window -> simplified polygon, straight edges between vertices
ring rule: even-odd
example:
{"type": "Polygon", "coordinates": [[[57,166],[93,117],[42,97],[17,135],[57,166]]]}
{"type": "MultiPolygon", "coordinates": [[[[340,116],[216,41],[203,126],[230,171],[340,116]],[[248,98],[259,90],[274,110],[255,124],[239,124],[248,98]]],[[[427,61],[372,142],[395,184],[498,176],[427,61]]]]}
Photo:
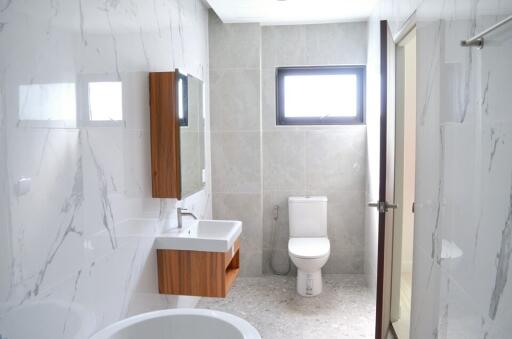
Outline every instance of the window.
{"type": "Polygon", "coordinates": [[[120,79],[120,76],[116,73],[90,74],[79,74],[77,78],[77,115],[78,125],[82,127],[126,127],[126,116],[139,108],[134,105],[135,98],[132,92],[133,86],[135,79],[127,75],[125,79],[120,79]]]}
{"type": "Polygon", "coordinates": [[[88,82],[89,117],[90,121],[120,121],[123,119],[122,104],[122,83],[119,81],[107,81],[103,82],[88,82]]]}
{"type": "Polygon", "coordinates": [[[277,82],[276,86],[277,92],[277,125],[284,125],[362,124],[364,120],[364,88],[365,66],[318,66],[316,67],[285,67],[277,69],[277,82]]]}

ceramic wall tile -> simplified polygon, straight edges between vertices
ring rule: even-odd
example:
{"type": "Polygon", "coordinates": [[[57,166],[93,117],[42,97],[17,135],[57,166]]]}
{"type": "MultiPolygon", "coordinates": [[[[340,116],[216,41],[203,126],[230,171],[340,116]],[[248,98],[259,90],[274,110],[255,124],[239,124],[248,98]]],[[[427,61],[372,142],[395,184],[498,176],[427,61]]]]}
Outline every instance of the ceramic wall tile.
{"type": "Polygon", "coordinates": [[[256,276],[261,275],[262,271],[262,247],[261,247],[263,232],[261,225],[262,214],[261,201],[261,196],[259,193],[249,194],[230,194],[216,193],[213,203],[213,217],[217,219],[222,219],[239,220],[243,222],[243,231],[241,237],[241,247],[240,276],[256,276]]]}
{"type": "Polygon", "coordinates": [[[223,69],[219,70],[212,70],[210,74],[211,95],[210,100],[210,107],[212,114],[211,128],[213,132],[228,131],[258,131],[260,128],[260,75],[257,69],[223,69]]]}
{"type": "Polygon", "coordinates": [[[241,245],[244,251],[251,252],[261,250],[261,240],[262,236],[261,221],[261,196],[259,193],[243,194],[222,194],[220,193],[216,195],[213,205],[214,218],[219,219],[226,219],[239,220],[243,222],[243,232],[241,236],[241,245]]]}
{"type": "Polygon", "coordinates": [[[276,107],[276,71],[275,67],[267,67],[261,69],[261,111],[262,131],[278,131],[284,129],[287,131],[301,130],[301,126],[277,126],[276,107]]]}
{"type": "MultiPolygon", "coordinates": [[[[418,216],[418,226],[424,225],[427,234],[419,234],[414,237],[432,241],[419,241],[432,261],[436,261],[441,269],[438,280],[441,287],[438,305],[432,305],[431,312],[438,317],[431,325],[443,339],[455,336],[472,337],[484,336],[499,338],[504,329],[510,328],[508,324],[499,319],[499,312],[506,312],[509,304],[501,298],[511,290],[501,279],[509,273],[501,271],[506,260],[499,256],[504,253],[502,243],[507,241],[508,218],[510,207],[510,181],[512,170],[510,161],[501,162],[495,168],[494,157],[499,148],[506,149],[508,143],[507,132],[497,137],[493,135],[489,108],[493,107],[495,114],[500,115],[500,104],[506,96],[492,90],[492,82],[496,86],[500,80],[491,78],[495,65],[501,74],[506,73],[506,62],[502,63],[499,56],[510,52],[510,34],[499,36],[494,41],[492,36],[486,49],[480,50],[463,48],[457,45],[459,41],[493,24],[497,20],[480,13],[480,6],[475,2],[468,4],[469,8],[442,7],[436,2],[419,7],[419,14],[435,9],[440,9],[438,21],[426,21],[418,26],[418,49],[428,49],[432,54],[419,54],[419,64],[432,64],[431,68],[422,67],[418,70],[420,82],[427,83],[420,89],[418,105],[424,107],[419,127],[418,152],[420,156],[417,173],[424,180],[416,194],[423,211],[418,216]],[[465,19],[463,14],[469,9],[473,14],[473,19],[465,19]],[[492,155],[494,149],[493,142],[496,142],[496,153],[492,155]],[[487,102],[490,95],[495,103],[487,102]],[[429,181],[435,184],[427,187],[429,181]]],[[[510,119],[499,119],[505,131],[510,119]]],[[[508,86],[506,82],[493,88],[508,86]]],[[[488,2],[483,7],[495,5],[488,2]]],[[[422,335],[418,329],[416,335],[422,335]]],[[[421,261],[415,257],[414,262],[421,261]]]]}
{"type": "MultiPolygon", "coordinates": [[[[279,258],[274,257],[282,267],[287,261],[281,256],[287,253],[288,227],[287,196],[306,194],[330,195],[337,191],[345,193],[350,190],[362,193],[364,189],[365,126],[276,126],[275,109],[275,66],[334,64],[365,64],[366,50],[363,38],[366,34],[366,23],[283,26],[264,26],[259,29],[259,35],[253,31],[253,25],[221,25],[217,18],[211,13],[210,30],[211,43],[222,32],[223,46],[239,54],[243,46],[248,60],[252,60],[254,47],[248,45],[249,41],[239,42],[237,37],[245,34],[245,39],[257,44],[261,41],[261,63],[256,66],[258,78],[253,79],[253,65],[230,60],[230,54],[221,61],[217,50],[211,50],[212,123],[215,131],[212,135],[214,214],[217,199],[222,199],[221,193],[261,193],[263,198],[263,211],[259,219],[249,224],[262,228],[262,242],[256,245],[264,260],[272,257],[272,247],[279,258]],[[279,207],[277,240],[272,244],[275,205],[279,207]],[[261,98],[247,97],[247,88],[258,94],[261,85],[261,98]],[[331,168],[331,172],[321,170],[331,168]]],[[[362,245],[364,236],[362,218],[352,218],[349,223],[343,222],[340,216],[332,212],[329,235],[335,236],[337,231],[343,237],[358,238],[356,242],[362,245]]],[[[362,265],[346,262],[343,272],[348,273],[351,266],[360,273],[362,265]]],[[[352,207],[362,204],[361,193],[348,204],[352,207]]],[[[270,271],[269,262],[264,262],[263,269],[266,273],[270,271]]],[[[333,204],[330,208],[340,207],[333,204]]],[[[348,208],[355,211],[360,208],[348,208]]]]}
{"type": "MultiPolygon", "coordinates": [[[[366,23],[345,23],[336,24],[262,27],[262,67],[261,71],[262,87],[263,190],[263,217],[265,260],[272,260],[278,269],[286,269],[286,259],[282,257],[287,253],[288,230],[287,197],[294,195],[328,195],[328,236],[332,242],[331,253],[335,253],[337,260],[344,260],[344,263],[327,264],[329,273],[362,273],[361,254],[353,251],[342,259],[340,255],[351,239],[362,248],[364,241],[364,236],[361,195],[364,190],[366,153],[365,148],[366,126],[276,126],[276,106],[275,87],[276,67],[283,66],[365,64],[366,60],[366,23]],[[360,211],[359,217],[343,219],[353,213],[348,211],[360,211]],[[274,221],[275,206],[280,207],[278,220],[274,221]],[[276,238],[272,244],[273,227],[277,227],[276,238]],[[347,213],[338,211],[339,207],[347,208],[347,213]],[[349,199],[339,199],[343,196],[349,199]]],[[[268,262],[264,262],[265,273],[272,271],[268,262]]]]}
{"type": "Polygon", "coordinates": [[[275,132],[263,132],[262,136],[263,140],[263,190],[268,191],[304,190],[306,181],[306,158],[305,133],[301,131],[277,131],[275,132]]]}
{"type": "Polygon", "coordinates": [[[262,26],[262,55],[261,59],[262,103],[262,122],[263,130],[297,130],[338,129],[339,126],[276,126],[276,95],[275,84],[277,67],[290,66],[346,65],[366,65],[366,23],[357,22],[353,23],[308,25],[284,26],[262,26]]]}
{"type": "Polygon", "coordinates": [[[306,133],[306,190],[323,190],[328,191],[334,188],[343,191],[356,191],[360,190],[364,187],[365,171],[364,167],[366,154],[364,148],[366,138],[364,126],[353,126],[337,131],[314,131],[306,133]],[[319,152],[319,145],[322,145],[322,150],[319,152]]]}
{"type": "Polygon", "coordinates": [[[414,10],[417,23],[417,109],[418,115],[417,138],[417,168],[415,221],[411,336],[417,338],[435,337],[440,338],[504,338],[511,332],[510,322],[505,319],[510,317],[512,288],[508,282],[510,258],[508,248],[510,244],[512,168],[510,157],[510,142],[511,120],[508,108],[506,91],[510,89],[511,30],[509,25],[485,37],[484,49],[460,47],[460,42],[492,25],[512,13],[511,2],[487,1],[470,1],[464,2],[431,0],[403,2],[390,0],[382,3],[373,20],[388,18],[394,34],[414,10]]]}
{"type": "Polygon", "coordinates": [[[260,249],[255,251],[244,251],[246,252],[241,251],[240,257],[240,261],[245,263],[245,265],[241,265],[240,272],[240,276],[245,277],[254,277],[261,276],[263,269],[262,265],[263,251],[260,249]]]}
{"type": "Polygon", "coordinates": [[[227,219],[240,219],[244,221],[242,237],[241,264],[240,274],[244,276],[260,275],[262,271],[262,236],[261,197],[262,175],[261,165],[260,100],[260,47],[261,30],[259,24],[223,24],[213,11],[210,11],[209,19],[211,99],[210,98],[212,131],[211,138],[213,209],[213,214],[216,218],[227,219]]]}
{"type": "MultiPolygon", "coordinates": [[[[143,2],[51,2],[30,1],[4,3],[0,12],[0,48],[4,51],[0,63],[0,225],[0,336],[12,338],[87,338],[97,330],[131,314],[188,303],[188,298],[162,297],[157,293],[154,239],[164,225],[176,225],[174,209],[178,205],[188,207],[203,217],[211,217],[211,187],[180,202],[170,199],[152,199],[151,194],[149,138],[148,72],[172,70],[177,67],[204,80],[208,89],[208,12],[200,1],[167,1],[148,6],[143,2]],[[86,81],[121,81],[123,122],[94,125],[85,122],[83,87],[86,81]],[[34,320],[29,327],[20,324],[19,318],[34,320]]],[[[207,179],[211,167],[207,164],[207,179]]]]}
{"type": "MultiPolygon", "coordinates": [[[[340,250],[336,252],[331,254],[329,259],[322,271],[328,274],[362,274],[364,269],[364,251],[362,248],[358,250],[340,250]]],[[[338,242],[334,241],[331,245],[336,246],[338,242]]]]}
{"type": "Polygon", "coordinates": [[[263,249],[263,264],[262,271],[263,269],[263,274],[267,275],[271,274],[284,275],[295,276],[297,270],[290,258],[287,250],[283,250],[279,249],[273,251],[269,249],[263,249]]]}
{"type": "Polygon", "coordinates": [[[216,14],[210,10],[209,19],[209,40],[216,43],[210,43],[210,64],[212,70],[223,69],[259,69],[260,65],[260,26],[257,24],[223,24],[216,14]]]}
{"type": "Polygon", "coordinates": [[[316,25],[307,25],[305,28],[305,42],[306,64],[311,65],[366,65],[366,48],[367,26],[366,22],[356,22],[354,23],[326,24],[316,25]]]}
{"type": "Polygon", "coordinates": [[[298,190],[294,191],[265,191],[263,197],[263,248],[270,251],[273,247],[275,250],[288,251],[289,229],[288,218],[289,220],[288,205],[288,197],[299,195],[305,191],[302,190],[298,190]]]}
{"type": "Polygon", "coordinates": [[[260,160],[260,134],[257,132],[212,132],[212,169],[213,193],[254,193],[259,192],[261,187],[260,160]]]}
{"type": "Polygon", "coordinates": [[[305,34],[306,28],[303,24],[296,26],[262,26],[262,44],[261,59],[262,67],[265,68],[283,66],[287,66],[306,65],[307,61],[305,47],[306,47],[305,34]]]}

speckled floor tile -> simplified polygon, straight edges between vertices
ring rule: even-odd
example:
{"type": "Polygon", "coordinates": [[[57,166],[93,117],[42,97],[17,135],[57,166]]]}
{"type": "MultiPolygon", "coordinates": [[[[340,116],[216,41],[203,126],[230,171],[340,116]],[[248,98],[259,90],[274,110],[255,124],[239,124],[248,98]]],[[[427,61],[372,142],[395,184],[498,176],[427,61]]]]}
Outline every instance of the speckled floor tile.
{"type": "Polygon", "coordinates": [[[291,277],[267,276],[252,278],[238,278],[226,299],[211,298],[202,298],[197,307],[219,310],[237,315],[245,319],[258,329],[263,339],[329,339],[348,338],[353,339],[374,338],[375,314],[375,299],[366,286],[364,276],[360,275],[324,275],[323,293],[316,297],[305,298],[296,293],[296,279],[291,277]]]}

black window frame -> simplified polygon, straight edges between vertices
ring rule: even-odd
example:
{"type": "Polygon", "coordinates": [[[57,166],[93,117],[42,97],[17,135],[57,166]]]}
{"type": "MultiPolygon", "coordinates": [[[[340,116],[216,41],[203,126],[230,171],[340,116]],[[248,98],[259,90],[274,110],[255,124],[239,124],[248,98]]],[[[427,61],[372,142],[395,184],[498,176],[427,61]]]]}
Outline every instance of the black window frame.
{"type": "Polygon", "coordinates": [[[343,65],[341,66],[305,66],[283,67],[276,68],[276,125],[359,125],[365,123],[365,95],[366,65],[343,65]],[[357,115],[354,117],[286,117],[284,114],[284,77],[288,75],[321,75],[323,74],[327,75],[336,74],[354,74],[357,78],[357,115]]]}

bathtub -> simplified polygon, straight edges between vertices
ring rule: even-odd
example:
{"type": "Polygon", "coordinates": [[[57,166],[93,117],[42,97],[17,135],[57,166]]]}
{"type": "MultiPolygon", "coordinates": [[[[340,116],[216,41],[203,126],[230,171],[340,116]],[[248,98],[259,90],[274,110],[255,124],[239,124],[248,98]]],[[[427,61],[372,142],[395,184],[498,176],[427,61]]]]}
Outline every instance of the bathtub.
{"type": "Polygon", "coordinates": [[[77,303],[72,303],[49,299],[45,300],[27,301],[21,305],[17,306],[7,305],[0,303],[0,339],[35,338],[68,339],[81,339],[88,338],[97,325],[94,314],[77,303]],[[1,307],[9,307],[7,310],[1,307]]]}
{"type": "Polygon", "coordinates": [[[134,316],[113,324],[109,326],[92,336],[91,339],[138,339],[142,338],[147,339],[261,339],[257,330],[245,320],[230,314],[217,311],[201,309],[171,309],[146,313],[134,316]]]}

